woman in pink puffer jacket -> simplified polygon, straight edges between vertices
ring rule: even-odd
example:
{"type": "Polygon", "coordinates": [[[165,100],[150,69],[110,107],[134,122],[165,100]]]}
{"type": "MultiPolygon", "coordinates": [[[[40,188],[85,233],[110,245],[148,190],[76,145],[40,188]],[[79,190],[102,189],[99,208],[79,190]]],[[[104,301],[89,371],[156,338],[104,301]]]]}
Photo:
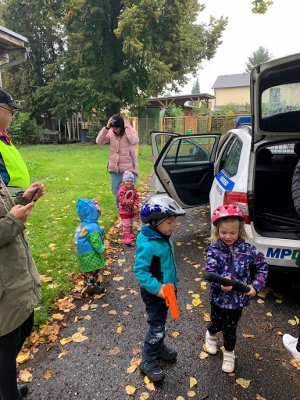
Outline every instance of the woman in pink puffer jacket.
{"type": "Polygon", "coordinates": [[[99,145],[110,144],[110,151],[108,168],[111,178],[111,185],[113,194],[115,198],[116,204],[118,207],[118,198],[117,194],[119,186],[122,181],[122,176],[125,171],[130,171],[134,176],[134,186],[136,184],[138,173],[138,164],[136,155],[135,146],[139,144],[138,132],[132,127],[127,119],[115,114],[108,120],[107,126],[102,128],[97,137],[95,142],[99,145]]]}

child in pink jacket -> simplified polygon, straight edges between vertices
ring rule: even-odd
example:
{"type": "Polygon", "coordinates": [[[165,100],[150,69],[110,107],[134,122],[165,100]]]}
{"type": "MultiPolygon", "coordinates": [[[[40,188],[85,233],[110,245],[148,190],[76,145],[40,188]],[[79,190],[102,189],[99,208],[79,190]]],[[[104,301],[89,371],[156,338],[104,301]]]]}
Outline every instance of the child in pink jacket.
{"type": "Polygon", "coordinates": [[[133,232],[133,226],[134,218],[139,212],[139,196],[137,191],[134,185],[134,175],[130,171],[126,171],[123,173],[122,182],[118,190],[118,206],[119,214],[121,219],[123,230],[124,240],[124,244],[128,245],[132,244],[133,239],[135,239],[135,236],[133,232]]]}

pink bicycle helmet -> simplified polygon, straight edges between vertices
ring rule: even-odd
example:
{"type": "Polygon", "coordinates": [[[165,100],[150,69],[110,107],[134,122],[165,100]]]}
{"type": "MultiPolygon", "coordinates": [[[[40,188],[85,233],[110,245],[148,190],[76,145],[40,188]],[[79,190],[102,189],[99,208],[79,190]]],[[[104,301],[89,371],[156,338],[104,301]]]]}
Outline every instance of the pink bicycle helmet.
{"type": "Polygon", "coordinates": [[[223,218],[234,217],[238,218],[239,220],[244,221],[245,219],[244,215],[240,208],[233,204],[228,204],[230,205],[223,205],[218,207],[213,211],[212,216],[212,221],[213,225],[217,225],[218,221],[223,218]]]}

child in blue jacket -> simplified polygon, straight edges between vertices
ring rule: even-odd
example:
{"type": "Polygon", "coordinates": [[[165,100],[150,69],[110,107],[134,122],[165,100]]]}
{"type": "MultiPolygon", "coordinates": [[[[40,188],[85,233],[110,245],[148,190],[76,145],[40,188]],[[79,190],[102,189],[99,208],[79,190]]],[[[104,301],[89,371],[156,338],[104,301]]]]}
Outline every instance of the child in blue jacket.
{"type": "Polygon", "coordinates": [[[145,338],[142,350],[142,360],[140,368],[149,378],[153,382],[161,381],[165,375],[158,363],[157,358],[169,361],[175,360],[178,353],[164,344],[165,330],[165,325],[169,306],[166,305],[163,289],[168,283],[173,283],[176,290],[177,286],[177,271],[174,253],[174,248],[170,236],[175,226],[176,217],[186,214],[176,202],[167,196],[158,195],[151,198],[143,205],[140,212],[141,220],[143,224],[141,231],[137,236],[136,251],[136,258],[134,268],[134,273],[141,287],[141,295],[146,307],[146,312],[148,316],[147,320],[149,328],[145,338]]]}
{"type": "Polygon", "coordinates": [[[83,198],[84,199],[78,199],[76,207],[80,220],[80,225],[76,228],[74,242],[76,246],[79,266],[83,274],[84,281],[84,285],[86,289],[86,293],[90,295],[99,294],[103,293],[105,289],[100,286],[99,275],[101,269],[105,267],[105,254],[106,248],[104,242],[104,231],[98,224],[98,219],[101,214],[101,210],[97,201],[83,198]]]}
{"type": "Polygon", "coordinates": [[[241,210],[235,205],[230,204],[228,205],[220,206],[212,213],[212,221],[211,244],[205,249],[206,253],[206,261],[205,270],[223,277],[238,281],[250,288],[250,292],[244,293],[233,290],[232,286],[224,286],[217,283],[211,282],[210,294],[211,312],[211,321],[205,336],[206,351],[211,354],[217,354],[217,333],[221,331],[223,334],[224,345],[222,371],[229,373],[233,372],[235,367],[235,349],[237,325],[241,317],[243,308],[247,306],[251,303],[251,298],[255,296],[266,284],[268,268],[265,258],[254,246],[246,242],[247,235],[244,227],[245,217],[241,210]]]}

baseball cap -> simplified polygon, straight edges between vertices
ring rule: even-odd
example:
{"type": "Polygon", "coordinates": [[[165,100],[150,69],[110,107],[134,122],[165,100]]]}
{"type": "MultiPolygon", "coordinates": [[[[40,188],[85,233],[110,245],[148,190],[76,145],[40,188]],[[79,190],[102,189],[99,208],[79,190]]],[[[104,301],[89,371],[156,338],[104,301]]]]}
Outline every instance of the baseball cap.
{"type": "Polygon", "coordinates": [[[7,92],[2,89],[0,89],[0,103],[2,103],[7,104],[16,109],[22,110],[22,106],[14,102],[14,101],[11,95],[7,92]]]}

